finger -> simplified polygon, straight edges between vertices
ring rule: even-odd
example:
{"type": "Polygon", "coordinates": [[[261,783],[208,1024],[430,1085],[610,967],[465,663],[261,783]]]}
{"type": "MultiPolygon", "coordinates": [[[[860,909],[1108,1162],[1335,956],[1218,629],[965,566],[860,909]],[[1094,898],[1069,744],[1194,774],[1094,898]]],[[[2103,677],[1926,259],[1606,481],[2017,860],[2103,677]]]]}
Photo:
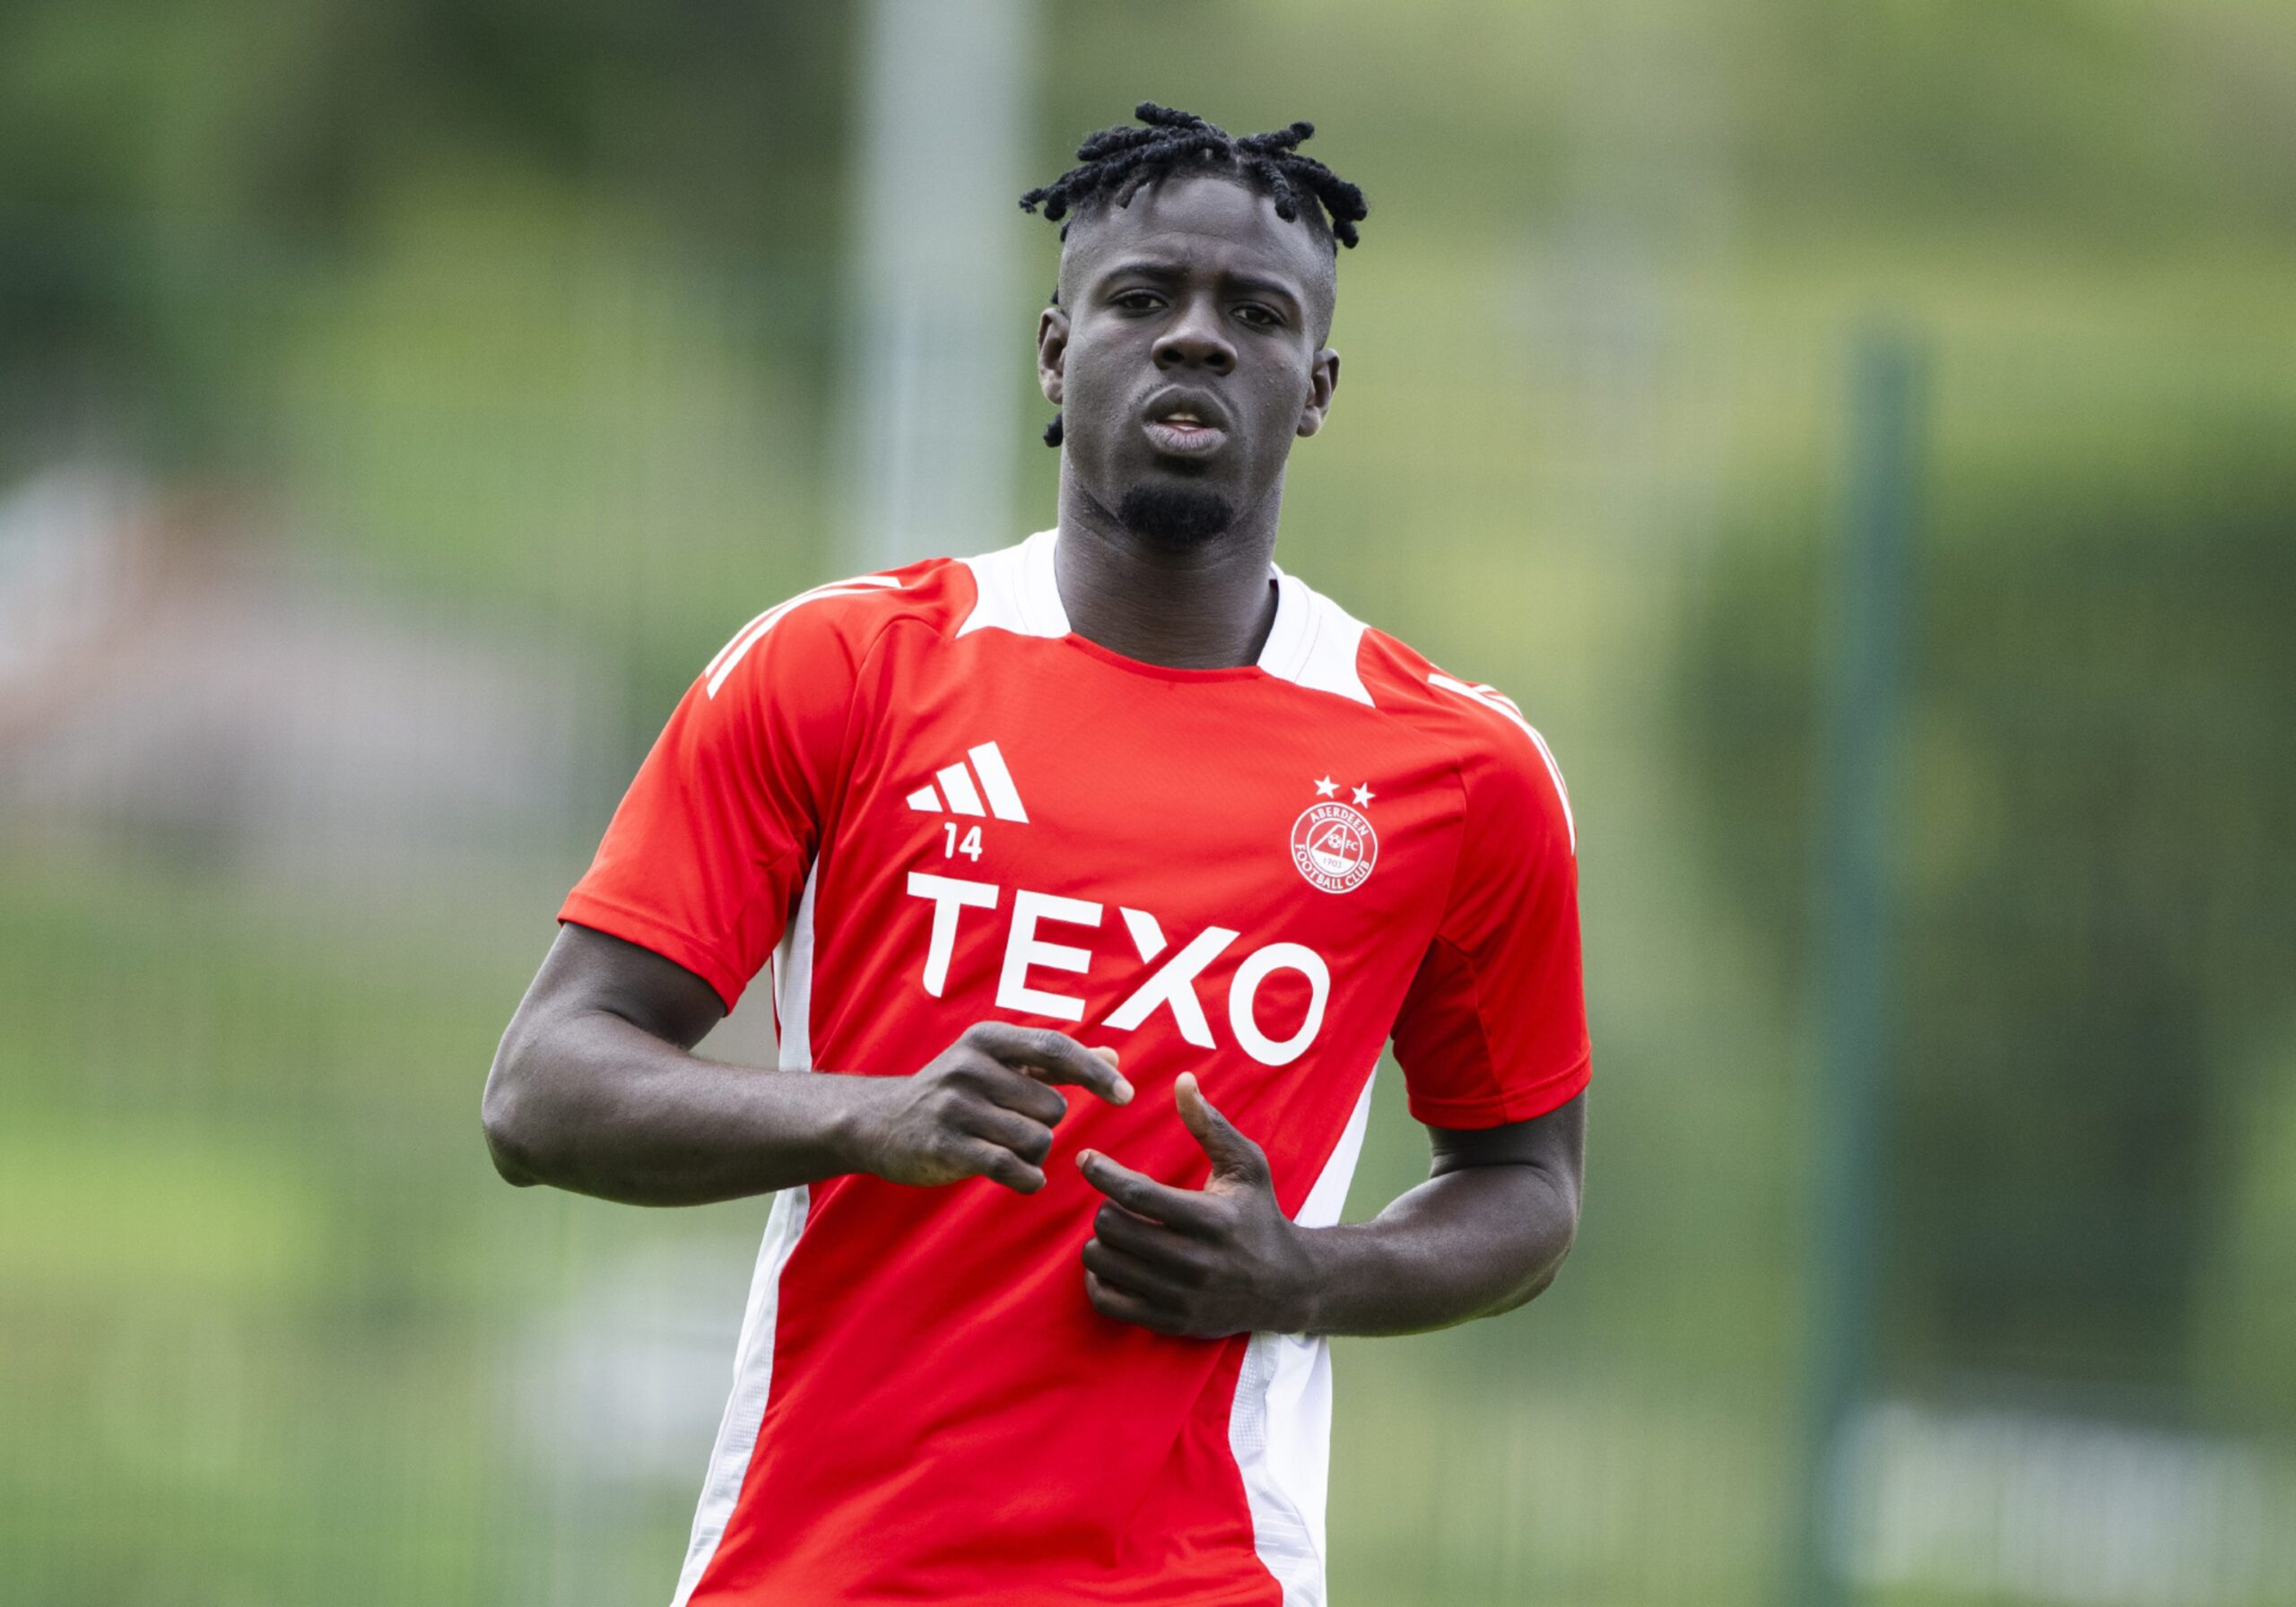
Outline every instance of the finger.
{"type": "Polygon", "coordinates": [[[1051,1150],[1054,1136],[1050,1126],[998,1106],[977,1107],[958,1116],[955,1122],[963,1131],[1008,1151],[1031,1165],[1040,1167],[1051,1150]]]}
{"type": "Polygon", "coordinates": [[[1077,1161],[1089,1183],[1128,1211],[1180,1231],[1199,1234],[1208,1233],[1213,1226],[1212,1212],[1200,1194],[1163,1185],[1095,1151],[1082,1151],[1077,1161]]]}
{"type": "Polygon", "coordinates": [[[1081,1086],[1117,1106],[1127,1103],[1133,1098],[1133,1086],[1118,1072],[1116,1052],[1110,1048],[1089,1049],[1074,1038],[1055,1030],[1022,1028],[1002,1022],[983,1021],[968,1029],[964,1037],[976,1048],[1014,1068],[1030,1068],[1047,1082],[1081,1086]]]}
{"type": "Polygon", "coordinates": [[[1194,1073],[1181,1073],[1175,1084],[1175,1099],[1183,1123],[1213,1162],[1214,1173],[1258,1182],[1265,1181],[1268,1175],[1265,1155],[1259,1146],[1243,1134],[1205,1098],[1194,1073]]]}
{"type": "Polygon", "coordinates": [[[968,1175],[984,1177],[1023,1194],[1036,1193],[1045,1186],[1046,1177],[1039,1168],[1022,1160],[1010,1150],[983,1139],[968,1138],[960,1142],[955,1159],[968,1175]]]}
{"type": "Polygon", "coordinates": [[[1049,1127],[1057,1124],[1067,1112],[1067,1100],[1046,1082],[1034,1076],[1014,1071],[984,1054],[980,1062],[978,1088],[993,1104],[1049,1127]]]}
{"type": "Polygon", "coordinates": [[[1095,1238],[1086,1242],[1081,1257],[1087,1270],[1104,1284],[1139,1297],[1163,1308],[1176,1312],[1187,1309],[1188,1291],[1161,1271],[1095,1238]]]}
{"type": "Polygon", "coordinates": [[[1178,1334],[1187,1332],[1175,1316],[1145,1299],[1107,1283],[1088,1269],[1085,1274],[1087,1296],[1095,1309],[1105,1316],[1165,1333],[1178,1334]]]}
{"type": "Polygon", "coordinates": [[[1111,1202],[1104,1203],[1094,1215],[1093,1229],[1096,1239],[1143,1263],[1160,1268],[1183,1288],[1200,1285],[1205,1279],[1204,1242],[1137,1216],[1111,1202]]]}

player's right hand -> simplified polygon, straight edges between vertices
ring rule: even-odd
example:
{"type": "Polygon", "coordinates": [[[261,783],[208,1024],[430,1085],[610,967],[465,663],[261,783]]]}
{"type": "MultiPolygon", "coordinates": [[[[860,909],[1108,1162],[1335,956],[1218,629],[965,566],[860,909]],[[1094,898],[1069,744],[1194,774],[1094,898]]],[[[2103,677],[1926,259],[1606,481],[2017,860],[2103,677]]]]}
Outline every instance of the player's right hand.
{"type": "Polygon", "coordinates": [[[1114,1049],[1088,1047],[1057,1031],[987,1021],[975,1024],[919,1072],[907,1077],[856,1079],[858,1105],[849,1140],[859,1169],[904,1185],[937,1186],[983,1176],[1024,1194],[1045,1186],[1044,1163],[1067,1103],[1052,1084],[1078,1086],[1118,1106],[1129,1102],[1134,1090],[1118,1072],[1114,1049]]]}

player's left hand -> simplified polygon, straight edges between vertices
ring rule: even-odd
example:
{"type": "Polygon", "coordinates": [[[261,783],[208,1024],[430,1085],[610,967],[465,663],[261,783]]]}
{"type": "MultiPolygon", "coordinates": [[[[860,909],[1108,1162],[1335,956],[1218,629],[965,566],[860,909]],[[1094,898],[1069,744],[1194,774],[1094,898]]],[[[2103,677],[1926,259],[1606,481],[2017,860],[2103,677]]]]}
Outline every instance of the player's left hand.
{"type": "Polygon", "coordinates": [[[1087,1296],[1101,1315],[1166,1333],[1211,1338],[1248,1331],[1301,1329],[1314,1273],[1301,1229],[1283,1214],[1276,1200],[1265,1153],[1205,1099],[1192,1073],[1181,1073],[1175,1087],[1179,1117],[1212,1161],[1212,1177],[1201,1192],[1170,1187],[1088,1149],[1077,1158],[1084,1177],[1108,1198],[1094,1217],[1094,1234],[1083,1249],[1087,1296]]]}

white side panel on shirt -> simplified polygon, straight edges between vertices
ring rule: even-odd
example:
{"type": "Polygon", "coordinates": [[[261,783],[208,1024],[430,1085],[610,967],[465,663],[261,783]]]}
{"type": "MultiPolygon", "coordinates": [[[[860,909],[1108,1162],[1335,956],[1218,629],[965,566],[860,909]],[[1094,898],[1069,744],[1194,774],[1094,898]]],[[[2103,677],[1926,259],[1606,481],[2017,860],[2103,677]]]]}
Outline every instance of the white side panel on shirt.
{"type": "MultiPolygon", "coordinates": [[[[735,1359],[733,1387],[717,1438],[672,1607],[685,1607],[724,1535],[751,1462],[770,1395],[780,1278],[807,1220],[810,1189],[800,1186],[780,1191],[774,1197],[757,1259],[735,1359]]],[[[810,1072],[810,1016],[818,864],[808,874],[798,911],[774,957],[775,999],[779,1028],[779,1066],[785,1071],[810,1072]]]]}
{"type": "Polygon", "coordinates": [[[814,911],[819,868],[818,860],[808,872],[796,916],[786,932],[774,957],[775,1001],[779,1038],[778,1065],[784,1071],[812,1071],[810,1012],[814,951],[814,911]]]}
{"type": "Polygon", "coordinates": [[[672,1607],[685,1607],[720,1542],[737,1500],[756,1443],[770,1395],[780,1277],[804,1227],[809,1205],[809,1188],[800,1185],[775,1194],[755,1269],[735,1362],[733,1389],[719,1429],[672,1607]]]}
{"type": "MultiPolygon", "coordinates": [[[[1253,1523],[1256,1551],[1283,1589],[1283,1607],[1325,1607],[1326,1520],[1332,1391],[1328,1341],[1318,1337],[1258,1332],[1249,1340],[1231,1416],[1230,1442],[1244,1484],[1253,1523]]],[[[1294,1220],[1306,1227],[1325,1227],[1338,1221],[1368,1125],[1375,1069],[1366,1083],[1339,1141],[1294,1220]]]]}

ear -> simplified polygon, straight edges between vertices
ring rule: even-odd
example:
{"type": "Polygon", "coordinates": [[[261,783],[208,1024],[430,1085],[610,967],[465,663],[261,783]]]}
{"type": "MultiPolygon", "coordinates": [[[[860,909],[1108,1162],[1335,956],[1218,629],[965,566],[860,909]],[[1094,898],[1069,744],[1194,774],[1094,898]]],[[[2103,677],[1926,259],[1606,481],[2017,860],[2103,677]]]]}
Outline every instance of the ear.
{"type": "Polygon", "coordinates": [[[1311,367],[1309,393],[1296,426],[1296,434],[1302,438],[1313,436],[1322,428],[1338,383],[1340,358],[1336,351],[1326,347],[1318,353],[1311,367]]]}
{"type": "Polygon", "coordinates": [[[1065,373],[1065,356],[1069,330],[1068,314],[1057,305],[1048,307],[1040,316],[1038,334],[1038,368],[1040,389],[1046,399],[1056,406],[1062,406],[1065,373]]]}

